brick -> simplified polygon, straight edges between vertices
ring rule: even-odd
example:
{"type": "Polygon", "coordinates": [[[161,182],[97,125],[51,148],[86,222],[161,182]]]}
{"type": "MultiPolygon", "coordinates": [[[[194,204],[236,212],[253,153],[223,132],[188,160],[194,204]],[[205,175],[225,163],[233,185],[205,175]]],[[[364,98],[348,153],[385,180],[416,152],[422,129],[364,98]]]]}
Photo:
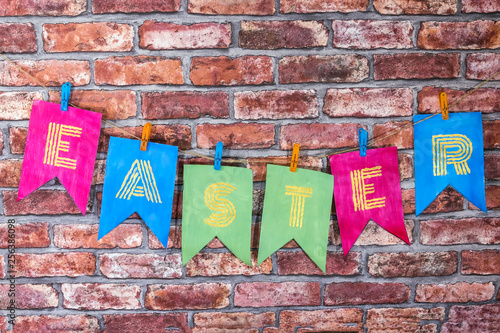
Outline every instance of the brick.
{"type": "Polygon", "coordinates": [[[65,0],[43,1],[39,1],[35,2],[30,0],[17,0],[13,2],[10,0],[0,0],[0,16],[26,16],[30,15],[39,16],[76,16],[81,14],[86,11],[87,0],[65,0]]]}
{"type": "Polygon", "coordinates": [[[439,22],[435,21],[427,22],[421,22],[420,29],[418,35],[418,47],[422,49],[435,49],[439,50],[448,49],[461,49],[465,50],[486,49],[494,49],[500,47],[500,39],[497,37],[500,32],[500,22],[481,20],[476,21],[464,22],[439,22]]]}
{"type": "Polygon", "coordinates": [[[320,56],[315,55],[305,56],[290,56],[279,59],[279,82],[283,84],[292,83],[306,83],[315,82],[326,83],[349,82],[360,82],[368,78],[369,70],[368,60],[365,56],[350,54],[352,55],[342,55],[320,56]]]}
{"type": "Polygon", "coordinates": [[[234,93],[234,100],[235,118],[248,120],[267,119],[285,119],[290,118],[297,119],[314,118],[318,117],[318,111],[319,105],[315,90],[271,90],[269,91],[247,91],[234,93]]]}
{"type": "MultiPolygon", "coordinates": [[[[475,53],[471,54],[468,54],[466,58],[466,79],[484,80],[488,79],[499,71],[500,71],[500,54],[496,53],[475,53]]],[[[497,76],[491,79],[500,80],[500,76],[497,73],[497,76]]]]}
{"type": "Polygon", "coordinates": [[[413,47],[413,43],[411,38],[413,33],[413,27],[410,21],[386,21],[364,20],[352,20],[346,21],[334,20],[332,24],[333,34],[333,48],[364,49],[374,49],[378,48],[393,49],[407,49],[413,47]]]}
{"type": "MultiPolygon", "coordinates": [[[[15,244],[16,248],[45,248],[50,246],[49,228],[49,224],[45,222],[37,222],[35,223],[24,223],[20,224],[16,223],[14,224],[15,228],[15,244]]],[[[9,228],[7,223],[0,223],[0,235],[2,235],[0,239],[0,248],[8,248],[9,242],[8,232],[9,228]]]]}
{"type": "Polygon", "coordinates": [[[194,85],[207,86],[223,86],[246,85],[252,85],[269,84],[273,82],[273,66],[271,58],[264,56],[245,56],[233,59],[223,56],[218,57],[197,57],[193,58],[190,68],[190,79],[194,85]]]}
{"type": "Polygon", "coordinates": [[[36,332],[50,332],[56,329],[61,332],[99,333],[99,325],[98,320],[96,317],[88,315],[68,315],[64,316],[46,315],[37,316],[34,315],[30,316],[17,316],[13,333],[36,332]]]}
{"type": "Polygon", "coordinates": [[[178,85],[184,83],[183,75],[181,65],[181,60],[177,58],[170,59],[165,57],[147,56],[127,56],[125,57],[113,57],[95,60],[95,84],[102,85],[106,84],[118,86],[129,85],[168,84],[178,85]]]}
{"type": "Polygon", "coordinates": [[[405,253],[376,253],[369,256],[368,261],[368,271],[372,276],[379,277],[413,277],[436,276],[441,276],[452,275],[457,271],[458,257],[457,252],[435,252],[405,253]]]}
{"type": "Polygon", "coordinates": [[[312,13],[335,12],[349,13],[359,11],[367,11],[369,0],[326,0],[328,1],[320,0],[280,0],[280,13],[312,13]]]}
{"type": "MultiPolygon", "coordinates": [[[[279,330],[273,331],[264,330],[264,332],[278,332],[283,333],[290,332],[294,332],[294,328],[299,327],[310,327],[315,331],[319,330],[333,332],[363,332],[363,310],[356,308],[337,308],[335,309],[326,309],[310,311],[284,310],[280,312],[279,321],[279,330]]],[[[300,328],[297,332],[301,331],[300,328]]]]}
{"type": "Polygon", "coordinates": [[[400,15],[404,14],[409,15],[451,15],[457,13],[457,0],[446,0],[442,1],[424,0],[374,0],[374,8],[380,13],[384,15],[400,15]]]}
{"type": "Polygon", "coordinates": [[[22,160],[10,159],[6,159],[4,160],[0,160],[0,187],[18,187],[20,179],[21,172],[22,160]]]}
{"type": "Polygon", "coordinates": [[[229,149],[246,149],[269,148],[275,144],[274,135],[274,124],[250,123],[246,124],[242,123],[233,123],[231,124],[201,124],[196,127],[197,141],[197,146],[200,148],[207,148],[211,149],[215,147],[218,141],[222,141],[225,147],[229,149]]]}
{"type": "Polygon", "coordinates": [[[275,2],[272,0],[234,0],[230,2],[218,0],[188,0],[188,12],[193,14],[216,15],[254,15],[258,16],[267,15],[271,15],[275,13],[275,2]]]}
{"type": "MultiPolygon", "coordinates": [[[[325,275],[303,251],[292,252],[278,251],[277,253],[278,267],[278,275],[325,275]]],[[[334,252],[328,251],[326,258],[326,275],[337,275],[344,276],[357,275],[361,274],[361,254],[358,252],[350,252],[345,258],[342,252],[334,252]]]]}
{"type": "Polygon", "coordinates": [[[366,325],[368,332],[387,332],[410,333],[418,332],[433,333],[438,332],[436,323],[425,323],[425,321],[430,321],[443,320],[445,315],[445,308],[441,307],[428,308],[430,309],[418,308],[391,308],[369,309],[367,310],[366,325]]]}
{"type": "Polygon", "coordinates": [[[176,12],[180,10],[181,0],[92,0],[92,11],[94,14],[117,13],[140,13],[163,12],[176,12]]]}
{"type": "MultiPolygon", "coordinates": [[[[495,210],[500,208],[500,186],[489,185],[485,187],[486,203],[486,205],[487,209],[491,210],[495,210]]],[[[469,204],[469,209],[473,209],[477,210],[477,206],[476,208],[470,201],[469,204]]]]}
{"type": "Polygon", "coordinates": [[[355,146],[359,144],[358,139],[358,128],[363,126],[354,123],[338,124],[331,124],[314,123],[310,124],[294,124],[281,126],[280,137],[280,148],[283,150],[290,150],[293,148],[293,144],[299,142],[301,143],[301,149],[341,148],[346,147],[355,146]]]}
{"type": "MultiPolygon", "coordinates": [[[[191,148],[191,130],[190,126],[178,124],[174,124],[170,125],[152,125],[150,140],[152,142],[172,145],[176,146],[180,149],[186,150],[191,148]]],[[[113,136],[130,138],[130,135],[125,135],[123,132],[116,128],[109,127],[101,129],[101,134],[99,138],[98,152],[107,152],[109,143],[109,137],[113,136]]],[[[120,127],[124,130],[141,139],[143,126],[139,126],[137,127],[120,127]]]]}
{"type": "Polygon", "coordinates": [[[473,274],[482,275],[500,275],[500,250],[493,250],[471,251],[461,251],[462,259],[462,264],[461,273],[467,275],[473,274]]]}
{"type": "Polygon", "coordinates": [[[29,23],[25,24],[15,23],[4,23],[0,25],[0,52],[5,53],[33,53],[37,51],[36,39],[35,32],[33,24],[29,23]]]}
{"type": "MultiPolygon", "coordinates": [[[[27,136],[28,128],[18,127],[12,127],[10,128],[9,129],[9,139],[11,151],[12,154],[23,154],[25,149],[25,145],[27,136]]],[[[1,134],[0,135],[0,148],[4,149],[3,148],[3,138],[1,134]]]]}
{"type": "MultiPolygon", "coordinates": [[[[58,296],[59,294],[55,288],[53,288],[52,284],[17,284],[15,287],[15,297],[16,301],[15,305],[17,309],[32,309],[51,308],[55,308],[58,306],[59,302],[58,296]]],[[[0,309],[6,309],[10,304],[10,297],[3,297],[0,301],[0,309]]],[[[9,284],[2,284],[0,287],[0,291],[3,295],[7,296],[9,292],[10,286],[9,284]]]]}
{"type": "Polygon", "coordinates": [[[442,245],[465,244],[500,244],[500,218],[466,218],[464,219],[443,219],[424,221],[420,221],[420,240],[421,244],[432,245],[442,245]]]}
{"type": "Polygon", "coordinates": [[[483,131],[484,149],[496,149],[500,148],[500,120],[493,120],[491,121],[483,121],[483,131]]]}
{"type": "Polygon", "coordinates": [[[351,88],[349,89],[328,89],[324,99],[323,112],[331,117],[381,117],[412,116],[413,94],[411,89],[403,88],[351,88]]]}
{"type": "Polygon", "coordinates": [[[406,54],[374,55],[374,80],[410,79],[457,78],[460,72],[460,53],[439,54],[421,53],[410,53],[406,54]]]}
{"type": "Polygon", "coordinates": [[[451,306],[447,322],[443,323],[441,331],[443,333],[475,332],[496,332],[500,326],[500,304],[484,304],[486,305],[475,306],[471,305],[463,306],[451,306]]]}
{"type": "Polygon", "coordinates": [[[6,273],[5,261],[4,256],[0,255],[0,278],[2,278],[2,280],[5,276],[9,276],[6,273]]]}
{"type": "Polygon", "coordinates": [[[37,79],[39,83],[30,78],[19,69],[13,65],[5,61],[0,61],[0,86],[39,86],[40,83],[46,86],[60,86],[66,82],[70,82],[72,86],[80,86],[89,84],[91,76],[89,61],[65,60],[18,60],[13,62],[24,70],[28,72],[37,79]]]}
{"type": "Polygon", "coordinates": [[[42,92],[0,92],[0,120],[22,120],[29,119],[33,102],[33,100],[44,100],[42,92]]]}
{"type": "Polygon", "coordinates": [[[257,256],[256,252],[252,252],[252,266],[248,266],[231,253],[200,253],[193,257],[186,265],[186,277],[203,276],[219,276],[242,275],[249,276],[261,274],[270,274],[272,267],[272,262],[270,258],[266,259],[260,266],[257,266],[257,256]]]}
{"type": "Polygon", "coordinates": [[[331,283],[326,285],[324,302],[326,306],[348,305],[371,304],[380,304],[387,303],[391,304],[404,303],[409,300],[411,290],[406,284],[400,283],[390,283],[345,282],[341,283],[331,283]]]}
{"type": "Polygon", "coordinates": [[[491,13],[500,12],[500,3],[496,1],[486,0],[462,0],[462,13],[491,13]]]}
{"type": "Polygon", "coordinates": [[[101,333],[134,332],[162,333],[169,332],[177,332],[176,328],[181,332],[192,332],[188,325],[186,313],[138,313],[134,314],[128,313],[129,314],[117,315],[118,314],[103,315],[105,329],[101,333]]]}
{"type": "Polygon", "coordinates": [[[246,49],[263,49],[302,48],[323,47],[327,45],[328,37],[329,33],[327,28],[322,21],[304,21],[298,20],[296,21],[241,21],[241,28],[239,34],[239,47],[246,49]]]}
{"type": "MultiPolygon", "coordinates": [[[[471,112],[480,111],[483,113],[487,113],[500,112],[500,89],[486,88],[480,88],[474,92],[473,96],[466,98],[456,105],[450,108],[450,112],[455,111],[471,112]]],[[[432,86],[426,86],[417,94],[418,108],[418,112],[427,114],[434,113],[440,113],[440,110],[438,94],[442,91],[446,93],[449,105],[463,96],[468,92],[465,90],[457,90],[432,86]]]]}
{"type": "MultiPolygon", "coordinates": [[[[51,190],[37,190],[18,202],[17,200],[17,191],[2,191],[4,203],[4,215],[49,215],[72,214],[81,214],[81,213],[70,196],[67,191],[51,190]]],[[[86,212],[91,212],[91,208],[92,200],[90,200],[86,212]]]]}
{"type": "MultiPolygon", "coordinates": [[[[169,236],[168,241],[167,248],[177,248],[177,249],[181,248],[181,229],[176,226],[171,226],[169,232],[169,236]]],[[[148,238],[149,248],[152,249],[165,249],[165,248],[162,244],[152,232],[148,229],[148,238]]]]}
{"type": "Polygon", "coordinates": [[[0,330],[5,331],[6,331],[7,327],[7,321],[5,317],[1,316],[0,319],[0,330]]]}
{"type": "Polygon", "coordinates": [[[170,254],[165,256],[153,254],[138,254],[116,253],[108,253],[100,255],[100,270],[102,274],[108,278],[152,278],[159,279],[180,278],[182,275],[182,262],[180,254],[170,254]]]}
{"type": "Polygon", "coordinates": [[[398,154],[398,160],[400,177],[401,181],[409,179],[413,177],[413,172],[414,168],[413,163],[413,156],[409,154],[398,154]]]}
{"type": "MultiPolygon", "coordinates": [[[[462,195],[452,188],[448,187],[440,193],[437,197],[423,212],[423,214],[446,213],[444,212],[462,211],[463,207],[464,199],[462,195]]],[[[415,194],[414,189],[402,189],[402,197],[404,213],[409,214],[415,213],[415,194]]]]}
{"type": "Polygon", "coordinates": [[[454,302],[452,303],[480,302],[489,300],[493,298],[495,291],[495,287],[492,282],[488,283],[476,283],[458,282],[454,284],[417,284],[416,289],[415,302],[432,303],[454,302]]]}
{"type": "Polygon", "coordinates": [[[223,313],[217,312],[203,312],[194,314],[194,325],[193,332],[204,332],[211,329],[220,331],[225,330],[241,330],[255,328],[260,328],[267,326],[274,325],[276,316],[273,312],[256,313],[240,312],[223,313]]]}
{"type": "MultiPolygon", "coordinates": [[[[286,166],[290,166],[290,158],[286,156],[267,156],[265,157],[247,158],[246,163],[246,167],[252,169],[254,182],[261,181],[265,181],[267,172],[267,164],[273,164],[286,166]],[[260,161],[265,161],[265,163],[261,163],[260,161]]],[[[303,157],[299,156],[299,160],[298,165],[301,168],[309,169],[317,171],[321,171],[323,168],[323,161],[321,158],[309,157],[303,157]]]]}
{"type": "Polygon", "coordinates": [[[409,121],[393,121],[385,123],[375,124],[373,127],[373,138],[374,142],[372,143],[373,147],[379,148],[380,147],[396,146],[399,149],[411,149],[414,147],[413,132],[413,123],[409,121]],[[392,134],[391,136],[387,135],[392,134]],[[388,136],[387,138],[384,137],[388,136]]]}
{"type": "Polygon", "coordinates": [[[76,283],[74,284],[66,283],[61,284],[61,291],[63,294],[63,308],[67,309],[84,310],[124,309],[129,310],[142,308],[139,300],[141,291],[140,286],[135,285],[117,284],[83,283],[76,283]]]}
{"type": "Polygon", "coordinates": [[[67,249],[77,249],[81,248],[85,249],[94,248],[106,249],[115,248],[119,248],[126,249],[139,247],[142,243],[142,233],[140,224],[120,224],[100,240],[97,240],[99,224],[58,224],[53,226],[54,246],[67,249]]]}
{"type": "Polygon", "coordinates": [[[203,284],[185,285],[148,285],[144,305],[146,309],[153,310],[195,309],[217,309],[229,306],[229,300],[231,285],[222,283],[201,283],[203,284]]]}
{"type": "Polygon", "coordinates": [[[134,31],[132,26],[127,24],[119,24],[112,22],[94,22],[90,23],[45,24],[43,24],[43,34],[44,50],[49,53],[54,52],[118,52],[131,51],[133,48],[134,31]]]}
{"type": "Polygon", "coordinates": [[[65,277],[72,277],[88,275],[93,275],[96,269],[96,258],[92,253],[84,252],[67,252],[65,253],[48,253],[42,254],[20,253],[16,253],[16,268],[18,277],[50,277],[54,276],[65,277]]]}
{"type": "MultiPolygon", "coordinates": [[[[116,90],[112,91],[100,90],[71,90],[71,104],[75,105],[79,108],[96,112],[102,113],[102,119],[111,120],[118,120],[131,118],[136,116],[137,112],[136,98],[136,94],[134,91],[126,90],[116,90]]],[[[55,103],[60,103],[60,93],[49,92],[49,101],[55,103]]]]}
{"type": "Polygon", "coordinates": [[[149,20],[139,27],[139,44],[140,48],[151,50],[180,49],[209,49],[228,48],[231,42],[231,23],[220,24],[218,23],[199,23],[190,25],[186,25],[163,22],[158,22],[154,20],[149,20]]]}
{"type": "Polygon", "coordinates": [[[229,92],[219,91],[202,92],[196,91],[166,91],[164,92],[146,92],[141,94],[142,106],[141,108],[144,119],[176,119],[187,118],[191,119],[209,116],[213,118],[229,118],[229,92]]]}
{"type": "Polygon", "coordinates": [[[319,282],[283,282],[279,283],[263,282],[252,282],[248,283],[238,283],[235,287],[234,305],[238,307],[261,307],[284,306],[317,306],[321,304],[321,295],[319,282]]]}
{"type": "Polygon", "coordinates": [[[485,179],[489,179],[498,180],[500,179],[500,156],[498,155],[484,155],[485,179]]]}
{"type": "MultiPolygon", "coordinates": [[[[376,245],[380,246],[395,245],[402,245],[407,244],[400,239],[384,229],[379,225],[371,220],[370,220],[361,233],[354,244],[356,246],[376,245]]],[[[333,226],[333,232],[332,243],[337,246],[341,246],[341,240],[339,227],[337,221],[334,221],[333,226]]],[[[405,228],[411,244],[413,243],[414,220],[405,220],[405,228]]]]}

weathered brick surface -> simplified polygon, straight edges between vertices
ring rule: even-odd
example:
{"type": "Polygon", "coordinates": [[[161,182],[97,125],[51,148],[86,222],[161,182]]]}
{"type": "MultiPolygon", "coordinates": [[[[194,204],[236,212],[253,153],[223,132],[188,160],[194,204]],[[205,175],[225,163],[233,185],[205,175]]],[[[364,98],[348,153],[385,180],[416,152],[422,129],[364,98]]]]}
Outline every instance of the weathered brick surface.
{"type": "Polygon", "coordinates": [[[234,0],[230,2],[217,0],[188,0],[188,12],[194,14],[217,15],[271,15],[275,13],[275,2],[272,0],[234,0]]]}
{"type": "Polygon", "coordinates": [[[138,224],[120,224],[98,242],[97,237],[99,226],[98,224],[59,224],[53,226],[54,244],[58,248],[73,249],[82,248],[86,249],[91,248],[132,248],[139,247],[142,243],[142,237],[141,226],[138,224]]]}
{"type": "MultiPolygon", "coordinates": [[[[277,252],[278,274],[281,275],[323,275],[323,273],[303,251],[289,252],[280,251],[277,252]]],[[[326,259],[326,275],[342,275],[346,276],[353,275],[359,275],[361,272],[361,254],[358,252],[350,252],[345,258],[342,252],[332,252],[328,251],[326,259]]]]}
{"type": "Polygon", "coordinates": [[[401,88],[352,88],[350,89],[328,89],[324,101],[323,112],[331,117],[381,117],[408,116],[412,115],[413,95],[411,89],[401,88]]]}
{"type": "MultiPolygon", "coordinates": [[[[308,311],[284,310],[280,312],[279,323],[279,329],[273,330],[272,328],[264,329],[264,332],[292,332],[297,327],[311,327],[313,332],[317,330],[335,332],[362,332],[363,310],[356,308],[338,308],[334,309],[331,309],[308,311]]],[[[302,332],[308,332],[306,331],[298,330],[302,332]]]]}
{"type": "Polygon", "coordinates": [[[15,327],[13,333],[36,332],[49,332],[55,329],[64,332],[98,333],[99,328],[98,318],[90,315],[68,315],[64,316],[46,315],[37,316],[33,315],[31,316],[21,316],[17,317],[15,327]]]}
{"type": "Polygon", "coordinates": [[[430,309],[418,308],[390,308],[370,309],[367,311],[366,322],[366,327],[369,332],[396,332],[400,333],[427,332],[432,333],[437,331],[437,325],[434,323],[426,324],[421,321],[430,321],[443,320],[445,315],[445,309],[441,307],[428,308],[430,309]]]}
{"type": "Polygon", "coordinates": [[[462,260],[462,265],[461,270],[462,274],[466,274],[491,275],[491,274],[500,275],[500,251],[496,250],[491,250],[473,251],[470,250],[461,252],[462,260]]]}
{"type": "Polygon", "coordinates": [[[492,13],[499,12],[500,10],[500,3],[496,2],[497,1],[485,0],[462,0],[462,12],[465,13],[492,13]]]}
{"type": "Polygon", "coordinates": [[[352,146],[358,144],[358,129],[363,126],[354,123],[346,124],[331,124],[313,123],[311,124],[297,124],[285,125],[281,127],[280,138],[280,148],[284,150],[291,150],[294,143],[300,143],[302,149],[340,148],[352,146]]]}
{"type": "Polygon", "coordinates": [[[280,13],[312,13],[335,12],[339,12],[346,13],[358,11],[366,11],[369,4],[369,0],[330,0],[326,1],[322,0],[280,0],[280,13]]]}
{"type": "Polygon", "coordinates": [[[375,277],[408,277],[431,276],[444,276],[453,274],[457,271],[458,257],[457,252],[423,252],[419,253],[376,253],[368,257],[368,272],[375,277]]]}
{"type": "MultiPolygon", "coordinates": [[[[9,130],[9,141],[12,155],[13,154],[20,154],[24,153],[25,146],[27,134],[27,128],[21,127],[11,127],[9,130]]],[[[0,148],[3,148],[3,137],[4,136],[0,137],[0,148]]]]}
{"type": "Polygon", "coordinates": [[[441,284],[437,285],[431,284],[417,284],[415,300],[417,302],[432,303],[455,302],[453,303],[480,302],[490,300],[494,296],[495,286],[491,283],[473,283],[460,282],[453,284],[441,284]]]}
{"type": "Polygon", "coordinates": [[[27,15],[46,16],[76,16],[82,14],[86,9],[87,0],[66,0],[40,1],[34,2],[30,0],[17,0],[13,2],[10,0],[0,0],[0,16],[23,16],[27,15]]]}
{"type": "Polygon", "coordinates": [[[188,325],[186,313],[135,313],[133,314],[127,314],[119,315],[113,314],[107,315],[103,315],[105,329],[100,333],[129,332],[137,332],[162,333],[177,329],[181,332],[192,332],[188,325]]]}
{"type": "Polygon", "coordinates": [[[141,308],[139,297],[141,292],[140,287],[136,285],[120,284],[81,283],[69,284],[71,283],[63,283],[61,286],[61,291],[63,295],[63,306],[65,309],[86,310],[122,309],[127,310],[137,309],[141,308]]]}
{"type": "Polygon", "coordinates": [[[154,254],[137,254],[115,253],[104,254],[99,257],[100,261],[100,270],[103,275],[109,278],[154,278],[158,279],[179,278],[182,274],[182,265],[181,256],[177,254],[166,255],[166,256],[154,254]]]}
{"type": "Polygon", "coordinates": [[[324,303],[329,306],[346,305],[371,304],[381,304],[385,303],[394,304],[407,302],[410,297],[410,288],[406,285],[402,283],[379,283],[357,282],[355,283],[347,282],[341,283],[332,283],[326,285],[324,303]]]}
{"type": "Polygon", "coordinates": [[[207,86],[222,86],[245,85],[253,85],[268,84],[273,82],[273,66],[271,58],[264,56],[245,56],[233,59],[223,56],[218,57],[197,57],[192,59],[190,70],[190,79],[194,85],[207,86]]]}
{"type": "Polygon", "coordinates": [[[468,243],[483,244],[500,244],[500,218],[467,218],[465,219],[444,219],[424,221],[420,221],[420,241],[422,244],[435,245],[470,244],[468,243]]]}
{"type": "MultiPolygon", "coordinates": [[[[430,214],[450,212],[463,210],[464,199],[462,195],[452,188],[448,187],[439,194],[436,198],[423,212],[423,214],[430,214]]],[[[402,189],[402,193],[403,209],[405,214],[415,213],[415,193],[413,189],[402,189]]]]}
{"type": "Polygon", "coordinates": [[[498,74],[492,79],[496,80],[500,80],[500,74],[496,73],[500,70],[500,55],[497,53],[474,53],[472,54],[468,54],[466,58],[466,78],[468,79],[485,80],[491,78],[493,75],[498,74]]]}
{"type": "MultiPolygon", "coordinates": [[[[500,208],[500,186],[489,185],[491,186],[485,186],[486,202],[486,206],[488,210],[495,210],[500,208]]],[[[473,204],[469,202],[469,209],[477,209],[473,204]]]]}
{"type": "MultiPolygon", "coordinates": [[[[2,278],[2,280],[5,276],[9,276],[10,275],[6,273],[5,260],[5,259],[1,254],[0,257],[0,278],[2,278]]],[[[9,271],[9,269],[7,266],[7,270],[9,271]]]]}
{"type": "MultiPolygon", "coordinates": [[[[375,245],[383,246],[384,245],[402,245],[407,244],[397,237],[393,235],[384,229],[379,225],[373,221],[369,221],[359,236],[354,244],[358,246],[375,245]]],[[[333,231],[331,237],[331,242],[339,247],[341,244],[341,240],[339,227],[337,221],[334,221],[333,226],[333,231]]],[[[413,242],[413,238],[414,220],[405,220],[405,225],[408,237],[411,245],[413,242]]]]}
{"type": "Polygon", "coordinates": [[[395,146],[399,149],[404,149],[413,148],[414,141],[413,138],[413,129],[412,122],[408,121],[396,121],[379,124],[375,124],[373,127],[373,147],[382,147],[395,146]]]}
{"type": "Polygon", "coordinates": [[[497,37],[500,32],[500,22],[485,20],[477,20],[479,21],[461,22],[439,22],[435,21],[427,22],[422,22],[418,34],[418,47],[422,49],[435,49],[439,50],[448,49],[465,49],[469,50],[482,49],[494,49],[500,47],[500,39],[497,37]]]}
{"type": "Polygon", "coordinates": [[[218,309],[227,307],[229,304],[229,297],[231,288],[230,284],[220,283],[202,283],[204,284],[180,285],[148,285],[147,291],[145,297],[145,308],[152,310],[194,309],[218,309]]]}
{"type": "Polygon", "coordinates": [[[115,13],[132,13],[136,12],[138,13],[161,12],[174,12],[179,11],[181,4],[181,0],[92,0],[92,12],[96,14],[115,13]]]}
{"type": "Polygon", "coordinates": [[[33,53],[37,51],[36,39],[35,32],[33,24],[29,23],[25,24],[15,23],[7,23],[3,24],[0,24],[0,52],[5,53],[33,53]]]}
{"type": "MultiPolygon", "coordinates": [[[[167,248],[181,248],[181,228],[179,228],[175,226],[171,226],[169,232],[169,237],[168,239],[167,248]]],[[[148,231],[148,238],[149,248],[152,249],[163,249],[165,248],[162,244],[153,233],[149,230],[148,231]]]]}
{"type": "Polygon", "coordinates": [[[364,20],[354,20],[346,21],[334,20],[332,24],[333,34],[333,48],[364,49],[374,49],[378,48],[393,49],[406,49],[414,47],[411,37],[413,33],[413,27],[409,21],[386,21],[364,20]]]}
{"type": "Polygon", "coordinates": [[[315,282],[284,282],[280,283],[262,282],[238,283],[235,288],[234,305],[238,307],[259,307],[282,306],[309,306],[320,305],[321,301],[320,288],[320,284],[315,282]]]}
{"type": "MultiPolygon", "coordinates": [[[[16,248],[44,248],[49,247],[50,243],[49,232],[49,224],[45,222],[38,222],[34,223],[15,223],[15,244],[16,248]]],[[[0,248],[8,248],[9,242],[8,229],[8,223],[2,223],[0,226],[0,248]]]]}
{"type": "Polygon", "coordinates": [[[496,149],[500,148],[500,120],[493,120],[491,121],[483,121],[483,137],[484,149],[496,149]]]}
{"type": "MultiPolygon", "coordinates": [[[[19,309],[31,309],[54,308],[58,306],[59,302],[58,296],[59,294],[53,286],[48,284],[17,284],[13,290],[15,290],[16,298],[15,306],[19,309]]],[[[0,300],[0,309],[6,309],[10,304],[10,297],[2,297],[0,300]]],[[[0,292],[4,295],[8,295],[11,288],[9,284],[2,284],[0,287],[0,292]]]]}
{"type": "Polygon", "coordinates": [[[380,13],[386,15],[400,15],[404,14],[411,15],[449,15],[457,13],[457,0],[445,0],[441,1],[425,0],[374,0],[373,4],[375,9],[380,13]]]}
{"type": "Polygon", "coordinates": [[[484,157],[485,171],[485,178],[488,179],[492,179],[496,180],[500,179],[500,156],[498,155],[485,155],[484,157]]]}
{"type": "MultiPolygon", "coordinates": [[[[2,191],[3,196],[4,210],[4,215],[49,215],[72,214],[81,214],[70,195],[66,191],[52,190],[37,190],[18,202],[17,200],[17,191],[2,191]]],[[[87,205],[87,212],[91,212],[91,206],[87,205]]]]}
{"type": "Polygon", "coordinates": [[[239,36],[239,47],[249,49],[265,49],[296,48],[325,47],[327,43],[329,33],[327,28],[322,21],[242,21],[239,36]]]}
{"type": "Polygon", "coordinates": [[[488,304],[484,305],[476,306],[471,305],[465,306],[451,306],[448,321],[443,324],[441,332],[446,333],[473,332],[495,332],[500,326],[500,304],[488,304]]]}
{"type": "Polygon", "coordinates": [[[96,259],[94,254],[86,252],[69,252],[65,253],[54,253],[36,254],[20,253],[16,254],[16,265],[17,275],[21,277],[35,277],[58,276],[64,276],[73,277],[87,275],[93,275],[96,269],[96,259]]]}
{"type": "Polygon", "coordinates": [[[207,312],[203,313],[198,313],[194,315],[194,327],[193,332],[204,332],[212,330],[216,331],[231,330],[248,330],[252,328],[261,328],[265,326],[269,326],[274,325],[276,315],[272,312],[266,312],[257,314],[245,312],[219,313],[221,312],[207,312]]]}
{"type": "Polygon", "coordinates": [[[6,160],[0,160],[0,186],[5,187],[18,187],[20,179],[22,160],[12,159],[6,160]]]}
{"type": "Polygon", "coordinates": [[[274,145],[274,124],[233,123],[235,124],[215,124],[217,125],[206,124],[196,126],[197,144],[198,148],[215,148],[218,141],[222,141],[224,146],[231,149],[243,149],[268,148],[274,145]]]}
{"type": "Polygon", "coordinates": [[[454,78],[458,77],[460,70],[460,54],[456,53],[442,54],[416,53],[411,53],[407,54],[374,55],[374,76],[375,80],[410,79],[454,78]]]}
{"type": "Polygon", "coordinates": [[[270,258],[266,259],[260,266],[257,266],[257,252],[252,252],[252,266],[248,266],[231,253],[199,253],[188,262],[186,266],[186,276],[190,277],[199,276],[217,276],[240,275],[248,276],[262,274],[270,274],[272,267],[272,262],[270,258]]]}

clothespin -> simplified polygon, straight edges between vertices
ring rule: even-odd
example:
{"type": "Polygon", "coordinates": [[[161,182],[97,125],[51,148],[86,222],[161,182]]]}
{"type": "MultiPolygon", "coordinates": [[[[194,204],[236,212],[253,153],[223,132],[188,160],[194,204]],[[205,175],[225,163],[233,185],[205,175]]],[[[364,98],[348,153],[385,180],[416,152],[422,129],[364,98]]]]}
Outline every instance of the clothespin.
{"type": "Polygon", "coordinates": [[[61,96],[61,110],[63,111],[67,111],[68,107],[69,99],[70,99],[71,83],[69,82],[67,82],[62,85],[61,96]]]}
{"type": "Polygon", "coordinates": [[[360,156],[364,157],[366,156],[367,146],[367,131],[362,128],[361,127],[358,131],[359,135],[359,140],[360,156]]]}
{"type": "Polygon", "coordinates": [[[443,120],[448,120],[449,118],[448,107],[447,98],[447,94],[444,92],[440,92],[439,95],[439,101],[443,120]]]}
{"type": "Polygon", "coordinates": [[[293,145],[292,158],[290,167],[290,171],[292,172],[296,172],[298,162],[300,145],[296,143],[293,145]]]}
{"type": "Polygon", "coordinates": [[[221,166],[221,160],[222,156],[223,144],[221,141],[219,141],[216,146],[215,156],[214,163],[214,169],[216,170],[220,170],[221,166]]]}
{"type": "Polygon", "coordinates": [[[151,130],[152,125],[149,122],[145,124],[143,128],[142,136],[140,148],[141,151],[146,151],[147,149],[148,142],[150,138],[151,130]]]}

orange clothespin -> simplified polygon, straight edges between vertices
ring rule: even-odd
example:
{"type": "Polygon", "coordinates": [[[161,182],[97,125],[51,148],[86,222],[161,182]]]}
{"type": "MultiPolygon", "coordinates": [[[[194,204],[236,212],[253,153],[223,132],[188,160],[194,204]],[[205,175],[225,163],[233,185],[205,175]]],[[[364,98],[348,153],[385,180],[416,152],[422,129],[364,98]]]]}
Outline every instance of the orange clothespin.
{"type": "Polygon", "coordinates": [[[449,118],[448,107],[447,98],[447,94],[444,92],[440,92],[439,95],[439,101],[443,120],[448,120],[449,118]]]}
{"type": "Polygon", "coordinates": [[[296,172],[298,160],[299,154],[300,145],[296,143],[293,146],[292,158],[290,167],[290,171],[292,172],[296,172]]]}
{"type": "Polygon", "coordinates": [[[140,148],[141,151],[146,151],[148,142],[150,138],[151,130],[152,125],[149,122],[145,124],[143,128],[142,136],[140,148]]]}

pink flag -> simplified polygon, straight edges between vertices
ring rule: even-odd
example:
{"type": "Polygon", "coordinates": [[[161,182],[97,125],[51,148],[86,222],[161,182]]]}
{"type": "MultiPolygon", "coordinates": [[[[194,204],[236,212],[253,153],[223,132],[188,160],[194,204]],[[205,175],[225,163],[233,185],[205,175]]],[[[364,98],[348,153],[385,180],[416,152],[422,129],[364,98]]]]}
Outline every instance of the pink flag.
{"type": "Polygon", "coordinates": [[[336,209],[344,255],[348,253],[370,219],[375,222],[394,235],[409,244],[409,240],[405,229],[398,164],[397,147],[389,147],[388,148],[372,149],[367,150],[366,157],[362,157],[359,152],[353,152],[330,156],[331,171],[334,176],[334,194],[336,209]]]}
{"type": "Polygon", "coordinates": [[[85,215],[93,173],[101,124],[101,114],[89,111],[71,107],[66,111],[61,111],[61,105],[42,101],[35,100],[32,108],[20,181],[17,200],[21,200],[42,185],[56,176],[72,197],[80,211],[85,215]]]}

